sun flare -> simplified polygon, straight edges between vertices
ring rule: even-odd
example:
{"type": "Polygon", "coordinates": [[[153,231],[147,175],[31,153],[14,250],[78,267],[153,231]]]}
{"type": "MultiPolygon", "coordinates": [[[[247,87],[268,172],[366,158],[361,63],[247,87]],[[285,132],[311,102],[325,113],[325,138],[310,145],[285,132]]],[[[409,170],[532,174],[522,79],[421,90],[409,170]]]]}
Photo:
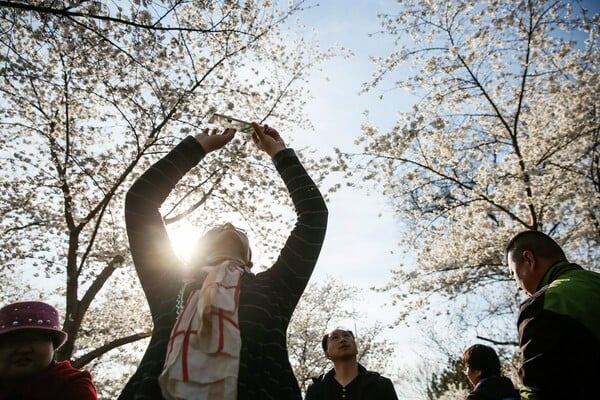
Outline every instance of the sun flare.
{"type": "Polygon", "coordinates": [[[182,223],[167,227],[167,231],[172,244],[173,249],[177,257],[183,261],[187,261],[191,255],[197,241],[202,236],[203,232],[200,228],[184,223],[182,223]]]}

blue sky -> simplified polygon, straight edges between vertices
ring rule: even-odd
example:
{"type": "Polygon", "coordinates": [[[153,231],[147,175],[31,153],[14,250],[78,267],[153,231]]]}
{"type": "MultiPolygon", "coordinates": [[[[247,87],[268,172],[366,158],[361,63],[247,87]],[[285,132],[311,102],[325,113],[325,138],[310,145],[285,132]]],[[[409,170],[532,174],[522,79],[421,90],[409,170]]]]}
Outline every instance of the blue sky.
{"type": "MultiPolygon", "coordinates": [[[[392,107],[382,107],[376,93],[359,95],[362,83],[367,81],[375,68],[368,58],[375,51],[382,55],[389,50],[389,43],[385,44],[383,38],[369,38],[368,34],[376,31],[379,25],[376,15],[384,10],[384,6],[395,7],[395,1],[354,1],[350,3],[338,0],[330,0],[302,14],[301,19],[307,26],[316,28],[323,48],[335,44],[350,48],[356,54],[349,59],[337,58],[324,64],[324,73],[315,73],[310,83],[313,99],[308,101],[307,113],[315,127],[315,132],[307,135],[292,133],[291,145],[301,147],[308,146],[319,149],[321,153],[333,155],[333,147],[357,151],[352,142],[360,135],[360,126],[367,120],[362,111],[370,109],[370,120],[379,126],[388,127],[394,122],[397,103],[392,107]]],[[[375,193],[368,194],[364,191],[356,189],[346,190],[332,196],[330,203],[330,221],[325,245],[314,279],[322,279],[326,274],[343,277],[349,283],[370,286],[386,282],[389,277],[388,270],[394,266],[394,256],[389,252],[396,249],[399,227],[391,214],[385,199],[375,193]]]]}
{"type": "MultiPolygon", "coordinates": [[[[360,134],[360,127],[368,118],[362,113],[369,108],[369,121],[382,128],[390,128],[395,121],[396,112],[411,105],[401,93],[392,94],[382,103],[377,92],[358,95],[363,83],[368,81],[375,68],[368,57],[374,55],[385,55],[392,47],[389,38],[379,35],[372,37],[368,35],[380,30],[377,13],[393,12],[399,8],[395,0],[355,0],[351,2],[340,0],[326,0],[321,5],[301,14],[299,19],[310,28],[316,28],[322,49],[334,45],[340,45],[353,51],[354,56],[348,59],[338,58],[325,63],[322,73],[314,74],[310,83],[313,99],[308,102],[307,114],[315,126],[315,132],[308,135],[294,133],[290,145],[299,147],[310,146],[333,156],[333,148],[338,147],[350,151],[358,151],[353,142],[360,134]]],[[[367,324],[379,321],[390,325],[398,315],[391,307],[385,305],[390,295],[371,292],[369,287],[382,286],[391,279],[390,270],[398,265],[399,249],[397,244],[402,223],[395,218],[386,199],[372,191],[369,195],[362,189],[345,189],[331,196],[328,206],[330,215],[326,240],[311,282],[319,282],[330,276],[342,282],[364,289],[365,296],[355,308],[363,313],[367,324]]],[[[419,332],[400,326],[385,332],[385,337],[397,343],[397,360],[414,357],[413,349],[419,332]]]]}

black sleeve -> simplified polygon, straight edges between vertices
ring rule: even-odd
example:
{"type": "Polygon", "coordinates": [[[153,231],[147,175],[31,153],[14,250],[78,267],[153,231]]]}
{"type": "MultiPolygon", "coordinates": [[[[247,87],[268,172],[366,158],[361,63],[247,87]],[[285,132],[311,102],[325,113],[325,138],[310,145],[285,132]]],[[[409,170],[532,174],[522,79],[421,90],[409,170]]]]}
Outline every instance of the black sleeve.
{"type": "Polygon", "coordinates": [[[165,300],[173,291],[177,291],[181,284],[180,263],[174,252],[161,216],[159,210],[161,205],[180,179],[204,157],[205,152],[195,138],[189,136],[164,157],[150,167],[136,180],[127,193],[125,203],[125,218],[131,253],[136,270],[150,307],[153,317],[163,309],[165,300]]]}
{"type": "Polygon", "coordinates": [[[276,154],[273,159],[276,167],[282,178],[292,199],[297,217],[297,221],[275,263],[270,269],[257,275],[258,278],[267,277],[272,281],[273,290],[282,292],[286,295],[281,297],[286,301],[280,305],[285,316],[290,317],[309,280],[318,258],[325,236],[328,214],[327,207],[319,190],[302,165],[292,149],[285,149],[276,154]]]}

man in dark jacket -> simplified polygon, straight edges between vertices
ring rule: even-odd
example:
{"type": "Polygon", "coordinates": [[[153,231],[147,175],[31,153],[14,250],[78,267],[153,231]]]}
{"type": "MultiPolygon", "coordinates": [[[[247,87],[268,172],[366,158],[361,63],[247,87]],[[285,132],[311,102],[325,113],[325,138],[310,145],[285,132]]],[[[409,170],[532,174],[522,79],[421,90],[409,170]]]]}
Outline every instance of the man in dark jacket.
{"type": "Polygon", "coordinates": [[[333,362],[334,368],[324,375],[316,379],[306,392],[305,400],[398,400],[391,380],[382,376],[376,372],[368,371],[357,362],[357,348],[353,332],[348,330],[336,329],[330,333],[325,335],[322,340],[322,346],[327,358],[333,362]]]}
{"type": "Polygon", "coordinates": [[[598,399],[600,391],[600,308],[600,274],[585,270],[581,266],[569,262],[560,246],[546,234],[535,231],[526,231],[518,234],[509,242],[506,251],[508,265],[519,287],[531,297],[520,305],[518,321],[519,340],[522,362],[518,373],[524,387],[521,392],[522,399],[533,400],[563,399],[576,400],[598,399]]]}
{"type": "Polygon", "coordinates": [[[494,349],[488,346],[480,344],[475,344],[466,349],[463,354],[463,360],[466,370],[466,374],[474,387],[473,391],[467,396],[467,400],[520,400],[519,393],[509,378],[501,375],[501,366],[499,358],[494,349]]]}

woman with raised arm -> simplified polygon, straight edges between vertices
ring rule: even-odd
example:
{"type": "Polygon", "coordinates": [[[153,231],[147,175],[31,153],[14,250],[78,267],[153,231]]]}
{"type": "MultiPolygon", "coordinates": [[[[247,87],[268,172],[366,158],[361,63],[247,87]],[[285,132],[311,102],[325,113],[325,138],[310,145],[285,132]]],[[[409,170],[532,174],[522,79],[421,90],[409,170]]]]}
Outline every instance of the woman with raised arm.
{"type": "Polygon", "coordinates": [[[194,137],[187,137],[167,155],[149,168],[132,186],[126,197],[125,214],[131,252],[137,273],[149,304],[154,326],[150,343],[136,372],[125,387],[119,399],[178,399],[301,400],[301,393],[289,361],[286,343],[286,331],[294,309],[308,282],[320,252],[326,231],[327,209],[321,194],[292,149],[288,148],[276,130],[253,123],[253,140],[257,147],[271,157],[291,196],[297,215],[297,221],[274,265],[267,270],[256,274],[251,273],[251,252],[247,237],[243,231],[227,223],[209,230],[200,240],[192,258],[192,275],[184,276],[180,262],[174,253],[159,211],[160,206],[179,180],[209,153],[218,150],[234,138],[235,130],[227,129],[221,133],[205,130],[194,137]]]}

